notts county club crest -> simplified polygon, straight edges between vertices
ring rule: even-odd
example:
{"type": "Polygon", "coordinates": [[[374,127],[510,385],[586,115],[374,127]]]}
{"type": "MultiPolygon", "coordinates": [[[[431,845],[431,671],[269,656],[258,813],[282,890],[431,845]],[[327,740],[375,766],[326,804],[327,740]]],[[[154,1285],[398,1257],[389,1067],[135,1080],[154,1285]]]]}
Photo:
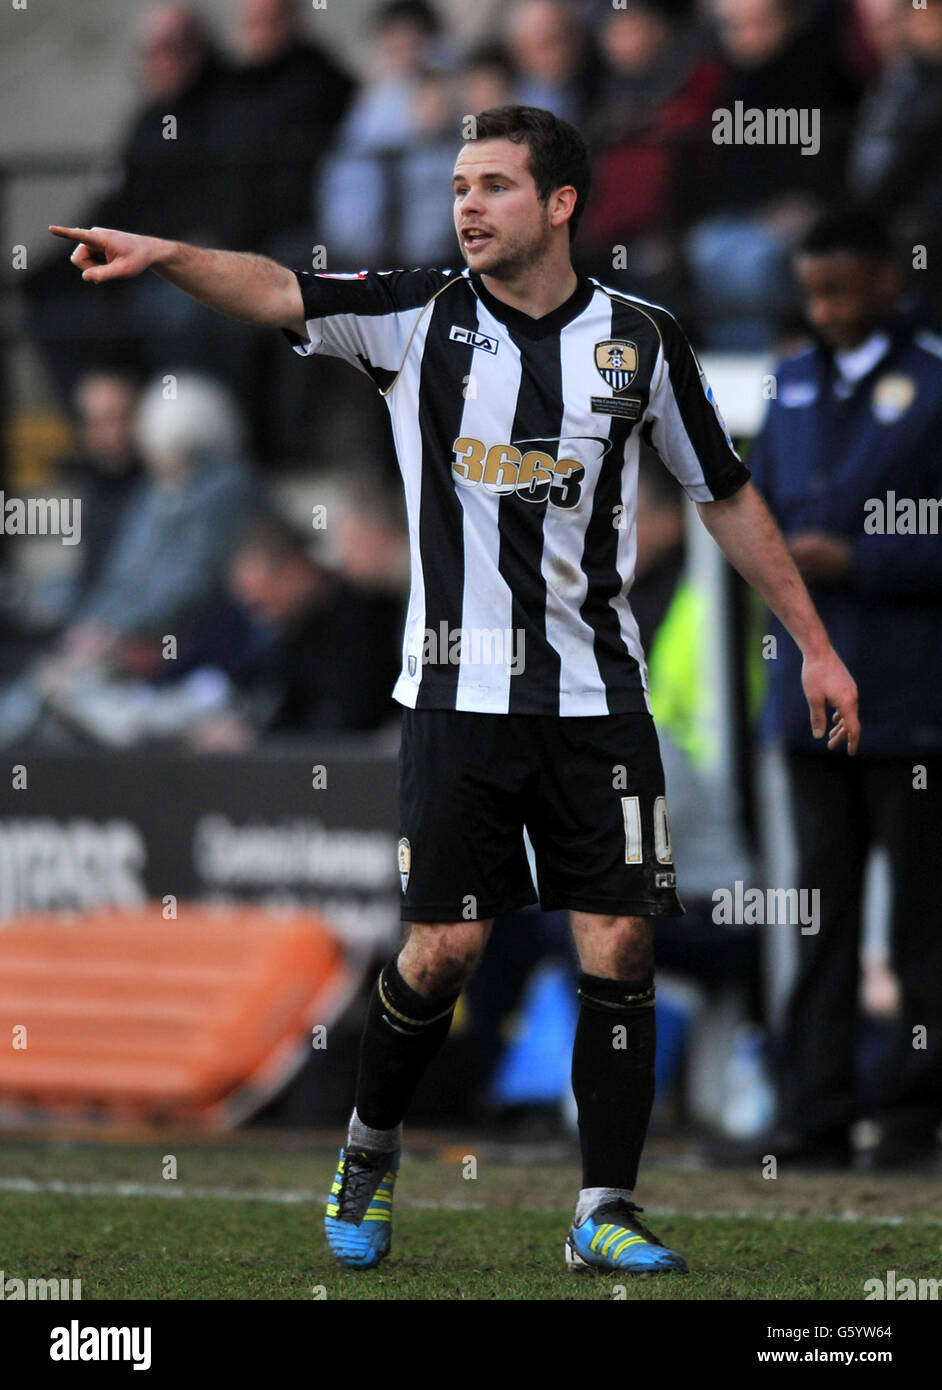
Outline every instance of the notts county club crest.
{"type": "Polygon", "coordinates": [[[595,344],[595,364],[602,378],[614,392],[619,393],[625,390],[633,380],[638,370],[638,354],[636,344],[626,340],[607,340],[595,344]]]}

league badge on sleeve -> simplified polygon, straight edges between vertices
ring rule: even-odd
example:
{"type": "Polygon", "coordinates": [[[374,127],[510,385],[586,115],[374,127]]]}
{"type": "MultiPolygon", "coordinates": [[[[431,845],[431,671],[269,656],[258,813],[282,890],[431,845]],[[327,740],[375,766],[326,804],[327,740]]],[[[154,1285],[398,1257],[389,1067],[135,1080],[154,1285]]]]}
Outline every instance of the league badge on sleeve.
{"type": "Polygon", "coordinates": [[[404,837],[398,841],[398,867],[400,876],[402,892],[406,893],[411,870],[411,847],[409,839],[404,837]]]}

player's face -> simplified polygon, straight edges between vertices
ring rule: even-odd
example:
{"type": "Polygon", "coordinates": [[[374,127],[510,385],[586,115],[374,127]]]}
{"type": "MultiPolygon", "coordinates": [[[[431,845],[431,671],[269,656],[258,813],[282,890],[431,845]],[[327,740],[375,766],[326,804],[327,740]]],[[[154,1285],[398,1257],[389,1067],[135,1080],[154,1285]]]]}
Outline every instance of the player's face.
{"type": "Polygon", "coordinates": [[[536,259],[549,248],[552,231],[547,203],[541,203],[529,166],[528,146],[504,139],[469,141],[459,153],[454,172],[454,221],[462,254],[471,270],[497,279],[508,278],[536,259]]]}
{"type": "Polygon", "coordinates": [[[796,262],[796,273],[802,290],[806,314],[813,327],[830,347],[837,350],[851,349],[861,344],[880,320],[893,310],[896,288],[896,273],[893,266],[874,263],[870,258],[843,251],[835,251],[824,254],[800,256],[796,262]]]}

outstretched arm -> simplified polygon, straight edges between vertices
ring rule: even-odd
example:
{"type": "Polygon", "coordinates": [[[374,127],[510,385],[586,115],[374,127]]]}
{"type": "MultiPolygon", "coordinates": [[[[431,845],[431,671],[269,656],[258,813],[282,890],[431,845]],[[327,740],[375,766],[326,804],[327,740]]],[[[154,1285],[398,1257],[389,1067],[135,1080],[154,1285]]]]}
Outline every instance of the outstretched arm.
{"type": "Polygon", "coordinates": [[[80,242],[70,258],[82,272],[82,279],[95,283],[136,276],[149,269],[200,302],[224,314],[249,323],[290,329],[303,338],[307,336],[300,288],[294,272],[267,258],[249,253],[220,251],[106,228],[81,229],[53,225],[48,229],[55,235],[80,242]]]}
{"type": "Polygon", "coordinates": [[[859,739],[858,694],[855,682],[835,652],[782,535],[756,488],[749,481],[729,498],[696,505],[702,521],[732,564],[779,618],[803,653],[802,684],[809,706],[813,735],[820,739],[827,730],[827,703],[835,708],[828,746],[831,750],[846,742],[849,754],[856,751],[859,739]]]}

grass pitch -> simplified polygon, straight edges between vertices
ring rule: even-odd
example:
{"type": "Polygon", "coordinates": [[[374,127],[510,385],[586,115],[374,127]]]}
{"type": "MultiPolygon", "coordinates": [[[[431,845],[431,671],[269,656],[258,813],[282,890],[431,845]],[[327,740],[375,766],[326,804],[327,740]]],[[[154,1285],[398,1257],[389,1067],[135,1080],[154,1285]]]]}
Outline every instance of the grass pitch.
{"type": "Polygon", "coordinates": [[[579,1174],[572,1162],[543,1162],[537,1147],[519,1163],[506,1162],[507,1150],[481,1141],[406,1149],[397,1186],[392,1255],[376,1272],[344,1272],[329,1257],[322,1230],[322,1211],[336,1161],[336,1147],[322,1138],[250,1134],[210,1142],[168,1137],[161,1142],[48,1141],[6,1137],[0,1144],[0,1265],[6,1277],[81,1278],[83,1301],[123,1299],[194,1300],[417,1300],[697,1300],[864,1299],[864,1281],[892,1269],[913,1279],[942,1277],[942,1220],[939,1213],[940,1176],[881,1178],[859,1175],[762,1177],[760,1173],[646,1165],[637,1194],[647,1220],[663,1241],[686,1255],[691,1275],[646,1277],[574,1275],[565,1271],[562,1252],[579,1174]]]}

